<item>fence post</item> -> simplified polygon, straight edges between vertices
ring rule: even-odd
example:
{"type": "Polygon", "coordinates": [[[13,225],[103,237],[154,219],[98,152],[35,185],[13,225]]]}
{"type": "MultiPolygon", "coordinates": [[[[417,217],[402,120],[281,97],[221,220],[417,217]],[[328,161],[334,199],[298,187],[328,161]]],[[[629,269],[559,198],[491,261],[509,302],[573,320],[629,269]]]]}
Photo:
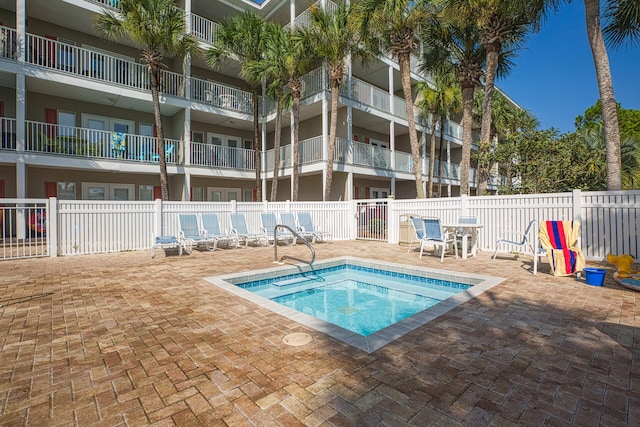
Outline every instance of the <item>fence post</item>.
{"type": "Polygon", "coordinates": [[[236,214],[237,212],[237,201],[235,200],[231,200],[231,212],[232,214],[236,214]]]}
{"type": "Polygon", "coordinates": [[[572,213],[574,222],[575,221],[579,221],[582,226],[582,222],[581,211],[581,190],[579,189],[575,189],[573,190],[572,191],[572,208],[573,212],[572,213]]]}
{"type": "Polygon", "coordinates": [[[290,200],[286,200],[285,205],[285,212],[290,213],[291,211],[291,202],[290,200]]]}
{"type": "Polygon", "coordinates": [[[268,212],[268,201],[265,199],[262,204],[263,204],[263,212],[268,212]]]}
{"type": "Polygon", "coordinates": [[[398,237],[399,221],[396,220],[395,210],[396,211],[394,196],[389,196],[387,202],[387,221],[388,239],[388,243],[393,244],[398,244],[398,237]]]}
{"type": "Polygon", "coordinates": [[[154,228],[155,236],[163,236],[163,230],[164,228],[162,223],[163,213],[163,205],[161,199],[155,199],[155,215],[154,228]]]}
{"type": "Polygon", "coordinates": [[[358,235],[358,210],[356,200],[352,199],[350,202],[350,218],[349,225],[350,223],[349,230],[349,240],[356,240],[358,235]]]}
{"type": "Polygon", "coordinates": [[[460,209],[459,216],[466,216],[467,214],[469,196],[466,194],[461,194],[460,199],[460,209]]]}
{"type": "Polygon", "coordinates": [[[47,234],[47,241],[49,253],[50,257],[54,258],[58,256],[57,227],[58,217],[57,219],[58,211],[58,206],[56,197],[50,197],[47,215],[47,222],[46,226],[47,234]]]}

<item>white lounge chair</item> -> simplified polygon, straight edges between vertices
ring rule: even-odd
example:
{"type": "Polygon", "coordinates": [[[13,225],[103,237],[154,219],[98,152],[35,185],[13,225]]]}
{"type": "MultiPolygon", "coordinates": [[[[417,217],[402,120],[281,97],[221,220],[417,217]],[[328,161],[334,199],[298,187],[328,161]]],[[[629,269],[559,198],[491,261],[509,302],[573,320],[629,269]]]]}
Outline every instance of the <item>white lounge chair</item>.
{"type": "Polygon", "coordinates": [[[318,230],[314,227],[314,224],[310,212],[298,212],[297,215],[299,228],[303,231],[309,233],[313,234],[312,243],[314,243],[317,241],[324,241],[332,239],[332,233],[326,231],[318,230]]]}
{"type": "Polygon", "coordinates": [[[302,238],[307,241],[311,240],[313,244],[315,241],[315,236],[314,234],[303,229],[296,224],[296,216],[292,213],[280,213],[280,223],[290,228],[298,234],[302,238]]]}
{"type": "Polygon", "coordinates": [[[179,240],[174,236],[157,236],[154,243],[152,247],[152,258],[155,258],[155,249],[178,249],[179,254],[181,257],[183,248],[179,240]]]}
{"type": "Polygon", "coordinates": [[[193,247],[203,245],[209,250],[209,244],[211,240],[201,234],[197,214],[178,214],[179,230],[179,237],[180,243],[184,248],[187,253],[191,253],[193,247]]]}
{"type": "Polygon", "coordinates": [[[276,231],[276,227],[278,224],[275,213],[261,213],[261,221],[262,225],[261,229],[267,241],[267,242],[275,244],[279,242],[283,242],[290,246],[291,242],[295,243],[295,236],[290,232],[280,228],[279,227],[276,231]]]}
{"type": "Polygon", "coordinates": [[[260,233],[253,233],[248,231],[245,215],[242,213],[236,213],[234,214],[230,214],[230,222],[231,224],[230,235],[234,236],[236,240],[236,244],[239,248],[240,241],[244,241],[246,247],[252,242],[257,245],[261,245],[263,240],[265,240],[264,234],[260,233]]]}
{"type": "Polygon", "coordinates": [[[224,243],[230,248],[233,241],[236,247],[238,246],[235,236],[228,235],[221,232],[220,228],[218,215],[215,213],[204,213],[200,215],[200,234],[206,237],[213,245],[213,250],[217,249],[219,243],[224,243]]]}

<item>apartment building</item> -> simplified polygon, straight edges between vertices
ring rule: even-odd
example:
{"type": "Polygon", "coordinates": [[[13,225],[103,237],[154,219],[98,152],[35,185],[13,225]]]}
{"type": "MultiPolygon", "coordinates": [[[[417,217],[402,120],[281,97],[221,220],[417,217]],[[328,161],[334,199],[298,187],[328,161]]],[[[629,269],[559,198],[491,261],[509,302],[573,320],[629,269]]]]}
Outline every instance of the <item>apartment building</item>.
{"type": "MultiPolygon", "coordinates": [[[[96,16],[106,9],[116,10],[117,0],[0,0],[0,117],[2,128],[0,147],[0,197],[114,200],[152,200],[159,197],[159,156],[155,149],[153,109],[147,71],[135,46],[107,41],[99,36],[94,24],[96,16]]],[[[256,200],[255,157],[252,147],[252,95],[239,75],[239,64],[228,63],[223,69],[213,70],[201,57],[165,59],[166,69],[161,71],[161,103],[171,199],[201,201],[256,200]]],[[[382,57],[365,69],[356,62],[352,63],[348,82],[341,91],[332,193],[336,201],[380,197],[415,198],[407,123],[398,65],[390,58],[382,57]]],[[[322,200],[328,146],[330,95],[324,70],[320,68],[305,75],[299,132],[299,200],[322,200]]],[[[205,50],[213,44],[220,20],[251,8],[266,18],[282,24],[304,23],[314,1],[302,0],[252,2],[247,0],[180,0],[176,5],[185,10],[191,32],[205,50]]],[[[260,97],[260,121],[264,144],[262,182],[263,197],[268,197],[274,172],[279,175],[278,200],[291,199],[292,154],[290,115],[285,113],[280,162],[273,165],[274,101],[260,97]]],[[[458,195],[462,130],[460,124],[449,120],[443,130],[445,159],[442,195],[458,195]]],[[[428,145],[431,130],[426,122],[418,127],[419,134],[428,145]]],[[[426,149],[422,155],[424,182],[427,178],[428,158],[426,149]]],[[[412,75],[414,84],[423,79],[416,71],[412,75]]],[[[317,3],[332,8],[328,0],[317,3]]]]}

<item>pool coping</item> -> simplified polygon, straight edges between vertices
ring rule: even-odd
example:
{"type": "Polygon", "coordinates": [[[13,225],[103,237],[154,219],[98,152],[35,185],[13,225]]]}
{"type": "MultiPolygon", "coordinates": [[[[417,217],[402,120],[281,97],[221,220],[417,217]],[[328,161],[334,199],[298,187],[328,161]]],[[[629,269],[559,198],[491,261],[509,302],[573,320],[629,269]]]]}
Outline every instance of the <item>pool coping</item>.
{"type": "Polygon", "coordinates": [[[444,270],[371,260],[349,256],[320,260],[313,265],[315,269],[326,268],[347,263],[375,269],[383,268],[389,271],[407,274],[420,275],[428,274],[434,278],[473,285],[471,287],[429,308],[365,337],[332,324],[280,304],[235,285],[237,283],[260,280],[301,271],[310,271],[309,266],[304,264],[292,264],[253,271],[208,277],[203,279],[222,289],[280,315],[366,352],[370,353],[379,349],[398,338],[425,324],[504,281],[505,278],[444,270]]]}

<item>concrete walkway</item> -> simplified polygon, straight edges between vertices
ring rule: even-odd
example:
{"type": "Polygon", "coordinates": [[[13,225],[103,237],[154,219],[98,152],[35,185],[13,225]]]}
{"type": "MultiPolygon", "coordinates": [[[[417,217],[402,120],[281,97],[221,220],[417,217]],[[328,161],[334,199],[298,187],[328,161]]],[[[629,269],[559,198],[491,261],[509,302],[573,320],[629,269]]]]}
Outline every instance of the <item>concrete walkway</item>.
{"type": "MultiPolygon", "coordinates": [[[[86,256],[0,262],[0,425],[105,426],[170,425],[188,426],[297,425],[375,426],[430,425],[565,425],[594,426],[637,425],[640,419],[640,325],[639,293],[619,287],[608,275],[604,288],[589,286],[575,279],[550,276],[546,261],[537,276],[531,275],[531,257],[501,256],[494,262],[486,252],[465,261],[446,256],[442,265],[437,257],[407,252],[405,247],[373,242],[335,242],[315,245],[318,260],[346,255],[508,278],[487,292],[372,353],[363,352],[212,286],[202,278],[220,274],[272,267],[273,248],[224,249],[179,257],[170,252],[151,258],[150,251],[86,256]],[[302,346],[289,346],[282,339],[293,331],[311,334],[312,342],[302,346]]],[[[279,248],[279,255],[308,256],[306,247],[279,248]]]]}

